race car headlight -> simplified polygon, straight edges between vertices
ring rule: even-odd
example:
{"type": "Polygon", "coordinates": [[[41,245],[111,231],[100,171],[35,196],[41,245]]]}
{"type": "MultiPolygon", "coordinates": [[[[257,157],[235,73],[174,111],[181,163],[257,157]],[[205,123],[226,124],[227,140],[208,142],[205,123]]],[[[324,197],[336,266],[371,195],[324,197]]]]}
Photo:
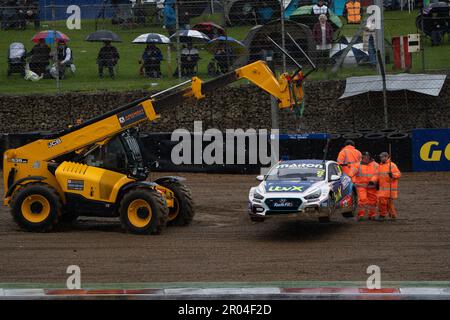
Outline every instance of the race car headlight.
{"type": "Polygon", "coordinates": [[[256,199],[260,200],[264,199],[264,196],[263,196],[256,191],[255,191],[253,196],[255,200],[256,199]]]}
{"type": "Polygon", "coordinates": [[[321,195],[321,190],[319,190],[321,189],[317,190],[306,196],[305,197],[306,200],[310,200],[319,198],[321,195]]]}

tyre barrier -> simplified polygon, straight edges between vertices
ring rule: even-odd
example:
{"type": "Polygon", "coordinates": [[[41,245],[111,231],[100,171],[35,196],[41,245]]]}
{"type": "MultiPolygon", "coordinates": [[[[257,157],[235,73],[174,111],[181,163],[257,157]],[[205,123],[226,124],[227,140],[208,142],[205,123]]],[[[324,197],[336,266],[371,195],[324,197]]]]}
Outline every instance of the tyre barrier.
{"type": "Polygon", "coordinates": [[[342,135],[342,138],[347,139],[356,140],[362,138],[364,135],[361,133],[355,132],[351,132],[353,133],[349,133],[342,135]]]}
{"type": "Polygon", "coordinates": [[[390,140],[396,140],[407,139],[409,138],[409,134],[405,132],[394,132],[396,133],[391,133],[387,135],[387,139],[390,140]]]}
{"type": "Polygon", "coordinates": [[[398,132],[398,129],[392,128],[388,128],[379,130],[381,132],[387,134],[398,132]]]}
{"type": "Polygon", "coordinates": [[[363,128],[361,129],[356,129],[355,132],[358,132],[364,134],[364,135],[370,133],[374,132],[374,130],[373,129],[363,128]]]}
{"type": "MultiPolygon", "coordinates": [[[[237,164],[238,145],[234,143],[235,164],[197,164],[193,161],[187,164],[173,164],[172,159],[172,149],[180,142],[171,140],[172,133],[141,133],[141,140],[142,148],[146,161],[153,164],[152,171],[179,172],[195,172],[249,174],[259,173],[262,166],[267,167],[267,164],[262,164],[258,157],[256,164],[249,164],[249,148],[247,142],[245,148],[246,164],[237,164]]],[[[389,150],[390,143],[394,160],[402,171],[409,171],[412,167],[412,144],[410,135],[406,132],[397,131],[387,134],[380,131],[363,134],[362,132],[347,132],[343,134],[339,132],[331,133],[327,156],[328,159],[336,159],[339,152],[347,139],[355,140],[356,146],[361,152],[368,151],[374,156],[389,150]]],[[[324,151],[327,141],[323,139],[300,139],[291,138],[279,140],[279,151],[280,159],[323,159],[324,151]]],[[[48,132],[30,132],[32,133],[0,134],[0,154],[2,155],[5,150],[15,148],[48,135],[48,132]]],[[[202,141],[202,150],[212,142],[202,141]]],[[[191,154],[194,154],[194,143],[191,143],[191,154]]],[[[4,163],[0,161],[0,168],[4,163]]],[[[270,152],[270,147],[268,147],[267,152],[270,152]]],[[[224,163],[226,158],[224,154],[224,163]]]]}
{"type": "Polygon", "coordinates": [[[368,133],[365,135],[364,136],[365,139],[372,140],[380,140],[385,138],[386,137],[385,133],[379,132],[371,132],[373,133],[368,133]]]}
{"type": "Polygon", "coordinates": [[[330,135],[330,139],[333,140],[337,140],[341,138],[343,136],[339,133],[331,133],[330,135]]]}
{"type": "Polygon", "coordinates": [[[349,133],[353,133],[355,131],[351,130],[340,130],[336,132],[339,133],[342,135],[349,134],[349,133]]]}

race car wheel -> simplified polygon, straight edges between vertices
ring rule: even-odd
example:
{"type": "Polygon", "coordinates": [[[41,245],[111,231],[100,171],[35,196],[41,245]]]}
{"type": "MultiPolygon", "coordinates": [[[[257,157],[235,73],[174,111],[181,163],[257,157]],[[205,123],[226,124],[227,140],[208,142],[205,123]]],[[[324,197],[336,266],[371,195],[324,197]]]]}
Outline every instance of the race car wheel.
{"type": "Polygon", "coordinates": [[[168,221],[168,226],[184,226],[189,225],[192,221],[195,214],[193,201],[191,193],[188,187],[178,181],[162,181],[157,183],[168,189],[174,193],[174,208],[169,208],[168,221]]]}
{"type": "Polygon", "coordinates": [[[159,192],[149,188],[135,188],[127,192],[123,197],[120,203],[119,210],[120,218],[122,226],[128,232],[136,234],[159,234],[165,226],[167,222],[168,210],[165,200],[159,192]]]}
{"type": "Polygon", "coordinates": [[[335,212],[336,208],[336,204],[335,197],[334,193],[330,193],[330,194],[327,201],[327,205],[329,212],[329,217],[333,216],[335,212]]]}
{"type": "Polygon", "coordinates": [[[62,204],[59,195],[55,189],[48,185],[43,183],[29,183],[22,187],[14,193],[11,203],[11,213],[14,219],[19,226],[28,231],[41,232],[48,232],[57,224],[60,218],[62,210],[62,204]]]}
{"type": "Polygon", "coordinates": [[[259,217],[251,216],[250,219],[252,222],[264,222],[265,220],[265,218],[261,217],[259,217]]]}

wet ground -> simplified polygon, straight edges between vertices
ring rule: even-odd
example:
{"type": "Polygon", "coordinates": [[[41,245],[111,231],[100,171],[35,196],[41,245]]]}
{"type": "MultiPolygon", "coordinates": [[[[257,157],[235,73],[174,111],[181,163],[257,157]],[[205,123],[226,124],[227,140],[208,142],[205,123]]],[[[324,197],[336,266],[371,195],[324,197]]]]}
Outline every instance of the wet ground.
{"type": "Polygon", "coordinates": [[[401,281],[450,281],[450,173],[405,173],[400,182],[400,194],[397,204],[399,219],[395,222],[358,222],[338,217],[331,223],[321,224],[314,220],[274,219],[261,223],[251,223],[246,214],[248,189],[257,183],[254,176],[199,174],[184,174],[191,189],[196,205],[196,216],[191,226],[167,228],[160,236],[139,236],[123,233],[118,220],[81,218],[73,225],[47,234],[40,234],[21,231],[13,221],[6,207],[0,209],[0,283],[20,283],[27,282],[64,284],[67,278],[66,269],[68,265],[79,265],[82,273],[82,281],[86,283],[103,283],[237,281],[363,281],[367,280],[366,267],[375,264],[381,268],[382,280],[401,281]]]}

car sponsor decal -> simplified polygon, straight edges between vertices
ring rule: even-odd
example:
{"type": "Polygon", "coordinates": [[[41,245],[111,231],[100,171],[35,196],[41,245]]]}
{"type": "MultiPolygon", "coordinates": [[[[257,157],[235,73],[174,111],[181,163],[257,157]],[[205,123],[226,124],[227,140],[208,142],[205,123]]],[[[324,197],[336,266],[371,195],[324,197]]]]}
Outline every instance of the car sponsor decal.
{"type": "Polygon", "coordinates": [[[276,166],[277,169],[312,169],[310,168],[324,169],[323,164],[305,163],[281,163],[276,166]]]}
{"type": "Polygon", "coordinates": [[[347,176],[343,176],[342,182],[342,186],[344,189],[345,191],[350,184],[351,180],[351,178],[347,176]]]}
{"type": "Polygon", "coordinates": [[[290,208],[294,207],[294,206],[293,202],[289,201],[285,199],[281,199],[277,202],[275,202],[271,205],[275,208],[290,208]]]}
{"type": "Polygon", "coordinates": [[[301,181],[303,182],[295,181],[266,181],[265,185],[264,185],[266,193],[267,192],[299,192],[301,193],[306,191],[315,182],[307,181],[301,181]]]}
{"type": "Polygon", "coordinates": [[[304,187],[302,186],[269,186],[268,191],[269,192],[303,192],[304,187]]]}
{"type": "Polygon", "coordinates": [[[52,141],[48,142],[48,148],[51,148],[62,143],[62,141],[59,137],[58,139],[56,139],[52,141]]]}
{"type": "Polygon", "coordinates": [[[68,179],[67,182],[67,189],[70,190],[79,191],[83,191],[84,189],[84,181],[82,180],[78,180],[68,179]]]}
{"type": "Polygon", "coordinates": [[[18,163],[28,163],[28,159],[18,158],[12,158],[7,160],[9,161],[7,162],[18,163]]]}
{"type": "Polygon", "coordinates": [[[324,176],[325,172],[325,170],[323,169],[319,169],[321,170],[317,170],[317,177],[321,178],[322,177],[324,176]]]}
{"type": "Polygon", "coordinates": [[[335,194],[335,200],[338,201],[342,199],[342,186],[339,186],[336,191],[335,194]]]}
{"type": "Polygon", "coordinates": [[[118,114],[117,115],[118,120],[121,127],[129,126],[130,125],[146,118],[146,116],[144,108],[140,104],[136,106],[122,112],[118,114]]]}
{"type": "Polygon", "coordinates": [[[339,207],[344,208],[349,208],[353,206],[353,199],[351,195],[347,195],[340,201],[339,206],[339,207]]]}

